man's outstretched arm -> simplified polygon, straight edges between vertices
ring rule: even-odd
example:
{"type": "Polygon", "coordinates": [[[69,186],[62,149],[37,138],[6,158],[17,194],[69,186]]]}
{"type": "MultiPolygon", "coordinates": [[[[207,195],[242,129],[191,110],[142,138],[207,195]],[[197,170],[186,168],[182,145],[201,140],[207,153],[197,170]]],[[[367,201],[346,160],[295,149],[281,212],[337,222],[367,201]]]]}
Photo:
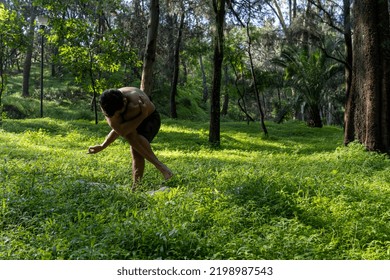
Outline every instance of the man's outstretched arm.
{"type": "Polygon", "coordinates": [[[109,134],[106,137],[103,143],[99,145],[89,147],[88,152],[89,153],[94,154],[92,153],[97,153],[101,151],[107,147],[116,140],[119,136],[120,135],[116,133],[115,130],[111,130],[109,134]]]}

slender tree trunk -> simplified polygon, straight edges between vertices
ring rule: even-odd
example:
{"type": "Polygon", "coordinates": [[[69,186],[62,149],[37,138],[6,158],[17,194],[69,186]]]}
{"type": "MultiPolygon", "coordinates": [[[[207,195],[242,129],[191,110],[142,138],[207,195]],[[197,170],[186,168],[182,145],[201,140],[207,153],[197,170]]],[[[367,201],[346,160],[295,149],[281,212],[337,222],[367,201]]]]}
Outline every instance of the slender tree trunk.
{"type": "Polygon", "coordinates": [[[242,112],[246,115],[246,118],[248,125],[250,120],[254,122],[253,118],[248,114],[245,101],[245,87],[243,94],[241,91],[238,84],[239,78],[237,71],[234,66],[233,64],[232,67],[236,78],[234,83],[238,94],[239,94],[240,98],[237,101],[237,103],[242,112]],[[241,103],[241,99],[243,103],[242,105],[241,103]]]}
{"type": "Polygon", "coordinates": [[[185,62],[182,58],[181,62],[182,66],[182,73],[181,78],[179,82],[182,85],[186,84],[188,79],[188,73],[186,61],[185,62]]]}
{"type": "Polygon", "coordinates": [[[156,57],[156,50],[158,30],[159,20],[159,0],[151,0],[150,5],[150,18],[148,24],[147,40],[146,45],[144,60],[143,69],[140,88],[151,98],[153,83],[153,67],[156,57]]]}
{"type": "MultiPolygon", "coordinates": [[[[1,128],[3,123],[2,120],[3,110],[2,97],[5,87],[5,76],[4,71],[3,56],[3,52],[0,52],[0,126],[1,128]]],[[[1,35],[0,36],[0,46],[3,46],[3,39],[1,35]]]]}
{"type": "Polygon", "coordinates": [[[204,67],[202,54],[200,54],[199,59],[200,68],[202,75],[203,94],[202,101],[205,102],[207,101],[208,97],[208,89],[206,76],[204,67]]]}
{"type": "Polygon", "coordinates": [[[345,104],[344,125],[344,143],[346,145],[354,140],[354,126],[353,122],[355,109],[354,108],[354,102],[352,102],[355,98],[353,95],[355,91],[351,91],[352,79],[353,51],[352,53],[352,41],[351,18],[351,12],[350,10],[351,0],[343,0],[344,14],[344,35],[346,51],[345,79],[345,92],[346,100],[345,104]]]}
{"type": "Polygon", "coordinates": [[[175,49],[175,44],[172,43],[175,42],[175,28],[177,21],[177,14],[173,15],[169,13],[166,15],[167,29],[166,35],[167,37],[167,41],[170,42],[167,49],[168,54],[167,56],[167,60],[164,68],[164,72],[162,72],[166,75],[166,79],[171,81],[171,85],[172,83],[174,69],[175,49]]]}
{"type": "MultiPolygon", "coordinates": [[[[359,0],[354,2],[354,10],[353,12],[355,24],[353,43],[353,53],[352,82],[351,93],[348,101],[353,105],[350,112],[346,115],[347,121],[353,123],[353,139],[357,140],[365,146],[369,151],[378,151],[390,153],[390,139],[389,128],[390,110],[389,106],[390,90],[390,69],[389,48],[388,43],[390,40],[389,24],[388,1],[359,0]]],[[[352,139],[351,135],[348,136],[347,142],[352,139]]]]}
{"type": "Polygon", "coordinates": [[[304,20],[303,24],[302,39],[301,37],[302,42],[301,42],[303,49],[307,52],[305,53],[309,53],[310,45],[311,45],[309,39],[309,31],[308,31],[310,23],[311,19],[310,21],[311,2],[309,1],[307,1],[307,7],[306,5],[305,15],[303,19],[304,20]]]}
{"type": "Polygon", "coordinates": [[[181,16],[180,24],[179,28],[178,35],[175,46],[174,57],[174,65],[172,82],[171,89],[170,101],[171,113],[171,118],[176,118],[178,117],[176,107],[176,103],[177,89],[179,73],[180,59],[180,48],[182,37],[182,32],[184,25],[185,13],[184,15],[184,11],[181,16]]]}
{"type": "Polygon", "coordinates": [[[292,16],[294,20],[297,16],[297,4],[296,0],[293,0],[293,9],[292,16]]]}
{"type": "Polygon", "coordinates": [[[261,103],[255,75],[254,71],[253,58],[252,59],[251,44],[252,44],[249,29],[249,22],[246,26],[246,29],[248,41],[248,53],[250,62],[251,72],[253,83],[254,85],[255,95],[260,116],[260,121],[261,127],[265,135],[269,135],[267,129],[265,125],[264,118],[265,118],[261,103]]]}
{"type": "Polygon", "coordinates": [[[223,102],[221,114],[224,116],[226,116],[228,114],[229,102],[230,98],[229,100],[229,95],[227,92],[224,96],[224,100],[223,102]]]}
{"type": "Polygon", "coordinates": [[[220,144],[220,93],[221,87],[222,69],[222,65],[224,53],[224,33],[225,11],[225,0],[213,0],[213,5],[215,16],[216,31],[214,45],[214,56],[213,60],[214,64],[213,75],[213,80],[211,101],[210,122],[209,137],[209,141],[212,145],[219,146],[220,144]]]}
{"type": "Polygon", "coordinates": [[[23,76],[22,97],[29,97],[30,95],[29,91],[30,79],[31,67],[32,63],[32,59],[34,40],[34,35],[35,27],[34,22],[36,17],[34,8],[31,8],[31,14],[28,33],[27,32],[28,43],[25,60],[24,59],[23,76]]]}
{"type": "Polygon", "coordinates": [[[225,65],[224,70],[224,75],[225,79],[224,80],[225,84],[224,85],[225,91],[223,104],[221,114],[224,116],[226,116],[228,112],[229,100],[228,86],[229,80],[228,71],[228,67],[229,66],[225,65]]]}

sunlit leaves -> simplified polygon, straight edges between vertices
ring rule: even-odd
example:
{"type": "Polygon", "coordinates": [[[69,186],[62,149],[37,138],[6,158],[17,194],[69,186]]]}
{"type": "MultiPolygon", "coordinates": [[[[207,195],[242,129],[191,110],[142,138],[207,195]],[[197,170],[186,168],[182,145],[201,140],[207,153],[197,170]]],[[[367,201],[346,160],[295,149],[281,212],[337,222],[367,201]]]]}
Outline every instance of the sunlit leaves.
{"type": "MultiPolygon", "coordinates": [[[[23,36],[22,27],[21,27],[24,20],[23,18],[19,17],[15,11],[7,10],[4,4],[0,3],[0,43],[2,48],[7,47],[14,48],[18,46],[22,46],[23,40],[22,42],[23,36]]],[[[2,52],[6,51],[5,49],[1,49],[2,52]]]]}
{"type": "Polygon", "coordinates": [[[123,38],[127,36],[119,26],[115,24],[115,16],[112,16],[109,12],[119,5],[119,1],[110,1],[98,2],[86,0],[87,1],[67,1],[58,7],[56,1],[46,1],[45,5],[52,15],[51,18],[51,29],[48,37],[48,41],[57,47],[59,51],[57,59],[72,73],[78,83],[80,83],[88,92],[100,91],[105,88],[123,83],[123,78],[119,75],[111,75],[129,67],[139,67],[139,62],[135,53],[131,47],[125,45],[123,38]]]}
{"type": "Polygon", "coordinates": [[[3,3],[0,3],[0,127],[2,124],[3,111],[2,108],[2,95],[5,90],[6,82],[6,75],[5,71],[7,66],[9,57],[14,53],[16,49],[22,50],[24,45],[22,27],[23,18],[18,16],[16,12],[8,10],[3,3]]]}

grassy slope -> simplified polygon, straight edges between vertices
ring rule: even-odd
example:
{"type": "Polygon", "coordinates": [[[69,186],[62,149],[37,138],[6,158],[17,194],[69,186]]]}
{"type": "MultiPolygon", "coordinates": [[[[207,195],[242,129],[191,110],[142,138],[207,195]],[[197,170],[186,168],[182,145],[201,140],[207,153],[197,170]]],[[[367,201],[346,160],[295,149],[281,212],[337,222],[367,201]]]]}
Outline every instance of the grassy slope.
{"type": "Polygon", "coordinates": [[[170,191],[149,195],[147,191],[158,189],[163,177],[148,163],[144,182],[137,193],[130,193],[130,162],[128,145],[121,139],[98,155],[86,155],[88,146],[102,141],[109,129],[105,123],[94,125],[92,121],[61,120],[52,118],[5,121],[0,136],[0,259],[269,259],[389,259],[390,205],[390,165],[387,157],[365,152],[358,144],[347,148],[341,147],[343,130],[333,127],[312,130],[301,123],[292,122],[280,125],[268,123],[270,138],[261,137],[258,124],[222,123],[222,148],[214,150],[207,145],[208,123],[164,120],[162,128],[153,145],[158,157],[175,171],[176,177],[169,183],[170,191]]]}

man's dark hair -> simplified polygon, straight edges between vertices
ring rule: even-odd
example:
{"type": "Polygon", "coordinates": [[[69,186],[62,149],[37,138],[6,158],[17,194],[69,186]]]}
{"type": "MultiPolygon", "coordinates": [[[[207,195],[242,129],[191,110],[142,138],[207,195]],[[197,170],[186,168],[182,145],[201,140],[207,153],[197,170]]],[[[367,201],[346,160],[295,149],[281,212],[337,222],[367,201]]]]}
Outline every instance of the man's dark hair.
{"type": "Polygon", "coordinates": [[[104,91],[100,97],[100,101],[99,102],[101,107],[108,117],[112,117],[116,111],[122,109],[124,105],[123,98],[124,97],[122,92],[116,89],[109,89],[104,91]]]}

